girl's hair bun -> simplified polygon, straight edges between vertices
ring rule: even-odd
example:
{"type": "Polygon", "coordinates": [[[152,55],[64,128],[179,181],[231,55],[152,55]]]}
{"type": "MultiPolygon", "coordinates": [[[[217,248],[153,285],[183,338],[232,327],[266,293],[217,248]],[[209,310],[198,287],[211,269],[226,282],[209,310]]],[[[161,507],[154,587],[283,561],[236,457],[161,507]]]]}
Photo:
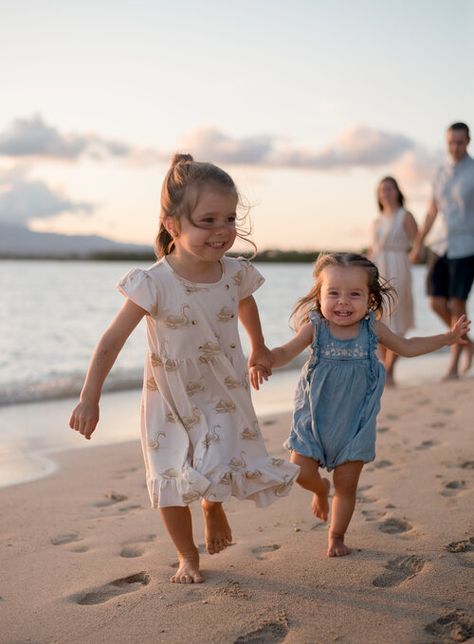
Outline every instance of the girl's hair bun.
{"type": "Polygon", "coordinates": [[[192,156],[193,155],[182,153],[184,154],[178,153],[177,153],[172,157],[171,164],[172,168],[176,165],[181,162],[193,162],[194,160],[192,156]]]}

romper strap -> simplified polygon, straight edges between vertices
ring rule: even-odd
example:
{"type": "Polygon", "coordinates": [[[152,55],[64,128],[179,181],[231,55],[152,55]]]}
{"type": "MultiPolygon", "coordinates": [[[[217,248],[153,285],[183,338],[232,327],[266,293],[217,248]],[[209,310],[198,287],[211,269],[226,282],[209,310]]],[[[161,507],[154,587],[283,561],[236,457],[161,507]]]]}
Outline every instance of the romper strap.
{"type": "Polygon", "coordinates": [[[313,370],[319,361],[320,345],[320,336],[322,324],[322,317],[318,312],[314,311],[309,311],[309,320],[314,328],[314,333],[313,340],[311,344],[311,355],[307,364],[306,379],[308,383],[313,370]]]}

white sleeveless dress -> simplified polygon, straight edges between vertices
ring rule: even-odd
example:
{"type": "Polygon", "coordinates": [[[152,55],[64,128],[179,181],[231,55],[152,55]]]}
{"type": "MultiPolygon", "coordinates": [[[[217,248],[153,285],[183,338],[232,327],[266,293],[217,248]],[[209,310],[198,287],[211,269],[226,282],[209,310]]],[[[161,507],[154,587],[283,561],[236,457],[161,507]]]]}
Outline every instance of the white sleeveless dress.
{"type": "Polygon", "coordinates": [[[397,292],[396,302],[392,307],[391,315],[384,314],[382,321],[393,331],[398,334],[403,335],[410,329],[414,327],[414,312],[412,290],[411,269],[408,257],[408,251],[410,247],[410,242],[404,228],[404,223],[406,211],[403,207],[391,215],[381,215],[375,220],[374,235],[372,246],[372,260],[377,266],[382,277],[390,282],[397,292]]]}

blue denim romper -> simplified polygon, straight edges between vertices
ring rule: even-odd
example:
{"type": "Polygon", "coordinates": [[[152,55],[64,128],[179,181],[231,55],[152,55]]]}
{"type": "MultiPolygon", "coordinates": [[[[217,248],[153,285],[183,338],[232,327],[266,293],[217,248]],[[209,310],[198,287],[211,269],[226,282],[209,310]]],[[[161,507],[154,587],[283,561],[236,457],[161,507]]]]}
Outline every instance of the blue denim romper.
{"type": "Polygon", "coordinates": [[[288,449],[318,461],[320,465],[330,471],[339,465],[349,461],[371,462],[375,457],[376,418],[380,408],[380,401],[385,382],[385,369],[376,356],[377,339],[374,329],[375,312],[371,311],[360,323],[358,336],[348,340],[335,339],[330,333],[327,321],[314,311],[309,315],[314,328],[314,337],[311,347],[311,356],[302,371],[295,395],[295,405],[290,436],[285,445],[288,449]]]}

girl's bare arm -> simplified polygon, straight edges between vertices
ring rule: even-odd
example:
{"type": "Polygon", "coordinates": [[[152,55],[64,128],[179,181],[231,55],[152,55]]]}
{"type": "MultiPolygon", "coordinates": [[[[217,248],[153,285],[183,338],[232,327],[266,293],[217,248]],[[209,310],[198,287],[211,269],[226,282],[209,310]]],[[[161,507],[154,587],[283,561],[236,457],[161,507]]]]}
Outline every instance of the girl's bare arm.
{"type": "Polygon", "coordinates": [[[302,326],[292,340],[281,346],[271,350],[272,360],[272,367],[278,368],[287,364],[311,344],[314,333],[314,326],[309,322],[302,325],[302,326]]]}
{"type": "Polygon", "coordinates": [[[459,318],[450,331],[442,334],[430,336],[406,338],[393,333],[386,325],[379,321],[375,321],[375,329],[379,342],[384,346],[395,353],[402,356],[409,357],[425,354],[456,343],[466,344],[467,340],[463,337],[468,333],[470,326],[470,322],[464,315],[459,318]]]}
{"type": "Polygon", "coordinates": [[[70,427],[81,433],[88,440],[96,428],[99,418],[99,400],[104,382],[126,340],[147,312],[131,301],[127,299],[115,318],[105,332],[96,347],[90,362],[85,380],[80,396],[80,401],[71,414],[69,423],[70,427]]]}
{"type": "Polygon", "coordinates": [[[265,345],[257,304],[252,295],[240,300],[238,307],[238,316],[248,335],[251,345],[251,352],[249,356],[248,363],[250,367],[256,364],[261,364],[271,375],[271,362],[269,349],[265,345]]]}

